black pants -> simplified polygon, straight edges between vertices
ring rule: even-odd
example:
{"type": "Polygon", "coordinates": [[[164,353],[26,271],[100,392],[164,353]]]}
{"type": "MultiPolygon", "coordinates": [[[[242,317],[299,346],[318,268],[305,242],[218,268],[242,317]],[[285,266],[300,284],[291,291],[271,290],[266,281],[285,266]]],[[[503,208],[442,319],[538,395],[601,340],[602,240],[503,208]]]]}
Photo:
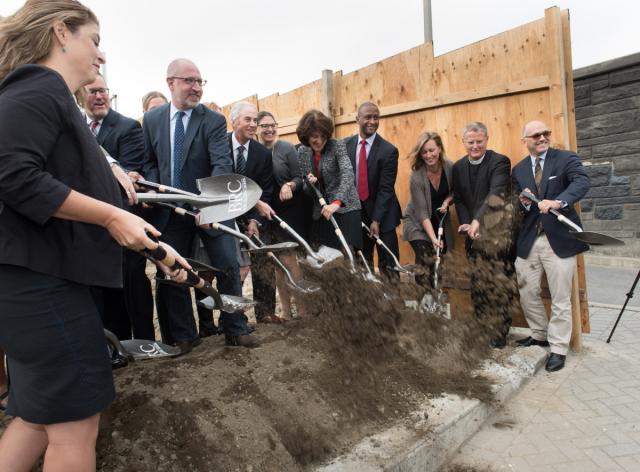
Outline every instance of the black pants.
{"type": "MultiPolygon", "coordinates": [[[[374,239],[369,237],[368,233],[362,228],[363,240],[362,252],[370,267],[373,267],[373,259],[374,247],[377,252],[378,258],[378,268],[380,273],[388,277],[399,278],[399,273],[392,269],[395,264],[392,257],[387,251],[376,244],[374,239]]],[[[399,248],[397,235],[394,227],[391,231],[380,232],[379,236],[382,241],[393,253],[399,259],[399,248]]],[[[361,212],[362,222],[370,228],[371,220],[368,216],[363,206],[361,212]]]]}
{"type": "Polygon", "coordinates": [[[435,258],[435,250],[431,241],[421,240],[408,241],[409,242],[415,254],[415,263],[423,267],[425,272],[425,275],[416,275],[415,280],[418,285],[428,290],[432,290],[434,283],[434,277],[433,277],[435,258]]]}
{"type": "Polygon", "coordinates": [[[511,308],[513,304],[516,286],[514,276],[515,272],[513,264],[507,251],[502,252],[490,253],[474,248],[468,243],[466,250],[470,266],[471,300],[473,305],[475,318],[487,328],[487,332],[494,341],[502,340],[506,338],[512,322],[511,308]]]}

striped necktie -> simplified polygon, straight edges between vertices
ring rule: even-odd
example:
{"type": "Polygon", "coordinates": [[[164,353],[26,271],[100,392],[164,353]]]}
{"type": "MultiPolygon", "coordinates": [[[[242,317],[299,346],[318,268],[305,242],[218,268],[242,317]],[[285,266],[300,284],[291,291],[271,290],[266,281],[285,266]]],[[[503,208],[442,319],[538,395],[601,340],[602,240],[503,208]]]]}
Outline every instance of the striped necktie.
{"type": "Polygon", "coordinates": [[[243,175],[245,175],[246,169],[246,159],[244,155],[245,147],[241,144],[237,149],[236,169],[236,173],[243,175]]]}
{"type": "Polygon", "coordinates": [[[184,156],[184,149],[185,133],[183,121],[183,117],[185,116],[185,112],[179,110],[176,114],[176,123],[175,123],[173,155],[174,160],[173,173],[173,186],[177,188],[183,189],[182,175],[182,171],[184,156]]]}

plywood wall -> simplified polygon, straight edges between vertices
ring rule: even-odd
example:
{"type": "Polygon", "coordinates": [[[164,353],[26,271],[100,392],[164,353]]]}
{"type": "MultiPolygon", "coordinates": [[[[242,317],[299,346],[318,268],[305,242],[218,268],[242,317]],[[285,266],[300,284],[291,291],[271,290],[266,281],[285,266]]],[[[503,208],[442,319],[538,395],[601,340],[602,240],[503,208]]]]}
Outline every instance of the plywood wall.
{"type": "MultiPolygon", "coordinates": [[[[544,120],[552,128],[555,147],[576,149],[568,12],[554,7],[545,10],[543,18],[437,57],[429,42],[344,75],[342,70],[329,75],[325,70],[321,79],[283,94],[275,94],[255,101],[260,110],[268,110],[276,116],[281,138],[296,142],[295,125],[302,114],[312,108],[318,108],[332,115],[336,124],[336,137],[346,137],[356,132],[355,113],[359,104],[365,101],[373,101],[379,105],[381,112],[380,134],[400,148],[400,159],[396,190],[402,206],[408,202],[410,163],[405,159],[419,134],[427,130],[436,131],[442,135],[448,157],[455,161],[465,154],[461,141],[461,130],[469,121],[481,121],[489,126],[489,147],[510,157],[514,166],[526,154],[520,140],[523,124],[534,119],[544,120]]],[[[574,293],[576,323],[585,331],[589,329],[583,264],[580,260],[574,293]]],[[[413,262],[413,254],[407,243],[401,243],[401,258],[404,263],[413,262]]],[[[464,257],[459,250],[453,256],[457,264],[464,264],[464,257]]],[[[579,329],[573,347],[579,349],[579,329]]]]}

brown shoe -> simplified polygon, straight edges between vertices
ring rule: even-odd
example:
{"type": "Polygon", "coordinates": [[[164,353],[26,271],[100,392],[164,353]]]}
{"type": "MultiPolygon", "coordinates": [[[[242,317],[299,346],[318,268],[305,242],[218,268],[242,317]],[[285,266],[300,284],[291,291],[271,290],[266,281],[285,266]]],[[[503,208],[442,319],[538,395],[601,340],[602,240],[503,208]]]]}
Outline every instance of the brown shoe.
{"type": "Polygon", "coordinates": [[[275,315],[265,315],[256,319],[257,323],[272,324],[281,324],[285,322],[286,322],[286,320],[274,314],[275,315]]]}
{"type": "Polygon", "coordinates": [[[225,335],[225,345],[229,346],[253,348],[259,346],[259,341],[254,337],[250,335],[246,335],[234,336],[225,335]]]}
{"type": "Polygon", "coordinates": [[[184,341],[182,342],[178,342],[174,344],[180,351],[179,355],[183,355],[191,352],[193,348],[192,344],[193,343],[188,341],[184,341]]]}

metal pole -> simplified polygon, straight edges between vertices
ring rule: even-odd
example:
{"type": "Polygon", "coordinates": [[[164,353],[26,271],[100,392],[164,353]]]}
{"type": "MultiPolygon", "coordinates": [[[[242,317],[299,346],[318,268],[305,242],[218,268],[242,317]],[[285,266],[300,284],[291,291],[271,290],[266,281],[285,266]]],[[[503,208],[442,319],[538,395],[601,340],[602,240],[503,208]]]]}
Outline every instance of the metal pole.
{"type": "Polygon", "coordinates": [[[423,0],[424,27],[424,42],[429,44],[429,42],[433,43],[432,15],[431,0],[423,0]]]}

